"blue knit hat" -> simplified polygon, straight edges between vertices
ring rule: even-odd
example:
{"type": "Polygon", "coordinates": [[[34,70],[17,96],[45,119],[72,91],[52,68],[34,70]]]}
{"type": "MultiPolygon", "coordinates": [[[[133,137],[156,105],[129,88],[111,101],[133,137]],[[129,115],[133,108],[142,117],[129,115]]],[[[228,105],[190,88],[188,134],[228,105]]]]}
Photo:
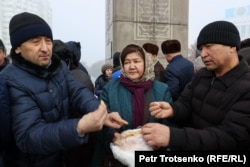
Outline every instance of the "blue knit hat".
{"type": "Polygon", "coordinates": [[[239,51],[240,45],[240,37],[239,32],[235,25],[233,23],[226,21],[216,21],[207,25],[201,30],[197,40],[197,49],[199,49],[201,45],[212,43],[225,45],[230,46],[235,46],[239,51]]]}
{"type": "Polygon", "coordinates": [[[51,29],[45,20],[44,20],[40,17],[34,14],[26,12],[22,12],[24,13],[20,13],[12,17],[12,18],[10,21],[9,28],[10,40],[12,47],[12,48],[16,48],[22,44],[24,42],[32,38],[34,38],[40,36],[45,36],[51,38],[53,41],[53,37],[51,29]]]}

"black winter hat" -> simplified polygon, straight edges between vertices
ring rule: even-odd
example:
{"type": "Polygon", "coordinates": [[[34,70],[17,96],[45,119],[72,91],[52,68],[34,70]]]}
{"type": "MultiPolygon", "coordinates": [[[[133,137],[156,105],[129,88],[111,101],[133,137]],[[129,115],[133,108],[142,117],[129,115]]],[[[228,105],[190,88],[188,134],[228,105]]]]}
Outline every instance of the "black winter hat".
{"type": "Polygon", "coordinates": [[[201,45],[212,43],[220,44],[229,46],[233,46],[237,48],[238,51],[240,47],[240,37],[239,32],[235,25],[233,23],[226,21],[216,21],[211,23],[210,23],[203,28],[200,32],[198,36],[197,43],[197,49],[199,49],[201,45]]]}
{"type": "Polygon", "coordinates": [[[16,48],[22,44],[24,42],[32,38],[34,38],[40,36],[46,36],[52,39],[53,41],[53,37],[51,29],[45,20],[44,20],[40,17],[34,14],[26,12],[22,12],[24,13],[20,13],[12,17],[12,18],[10,21],[9,28],[10,40],[12,47],[12,48],[16,48]]]}

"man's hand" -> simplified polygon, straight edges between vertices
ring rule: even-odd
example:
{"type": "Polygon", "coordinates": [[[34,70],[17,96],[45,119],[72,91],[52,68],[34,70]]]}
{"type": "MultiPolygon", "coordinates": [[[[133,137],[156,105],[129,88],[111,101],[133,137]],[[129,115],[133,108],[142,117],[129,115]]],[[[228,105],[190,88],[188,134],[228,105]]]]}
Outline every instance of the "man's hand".
{"type": "Polygon", "coordinates": [[[105,121],[105,125],[112,128],[117,129],[121,128],[123,125],[127,125],[128,123],[128,122],[121,118],[118,112],[113,112],[109,113],[106,120],[105,121]]]}
{"type": "Polygon", "coordinates": [[[79,121],[77,125],[77,131],[80,136],[83,136],[85,133],[97,131],[102,129],[103,126],[105,121],[107,120],[108,115],[106,107],[106,105],[101,101],[100,105],[99,105],[98,109],[83,116],[79,121]]]}
{"type": "Polygon", "coordinates": [[[166,102],[151,102],[149,108],[149,112],[150,110],[151,115],[157,118],[162,118],[160,119],[167,118],[173,116],[173,110],[170,104],[166,102]]]}
{"type": "Polygon", "coordinates": [[[165,147],[169,145],[170,135],[170,131],[169,127],[159,123],[147,123],[142,127],[142,131],[143,137],[147,144],[154,148],[165,147]]]}

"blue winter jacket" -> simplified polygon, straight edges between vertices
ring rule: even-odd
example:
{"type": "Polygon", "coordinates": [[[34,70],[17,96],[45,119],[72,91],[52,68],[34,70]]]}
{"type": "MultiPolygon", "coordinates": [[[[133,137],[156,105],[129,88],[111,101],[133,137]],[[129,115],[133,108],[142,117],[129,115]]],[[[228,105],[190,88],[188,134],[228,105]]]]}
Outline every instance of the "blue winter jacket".
{"type": "MultiPolygon", "coordinates": [[[[78,119],[68,119],[69,115],[68,111],[70,106],[73,106],[75,110],[83,114],[96,110],[99,105],[99,100],[85,87],[74,79],[70,72],[64,63],[59,60],[54,54],[52,57],[52,63],[47,69],[37,66],[26,61],[19,55],[12,55],[13,63],[8,65],[1,73],[6,80],[10,96],[11,104],[12,128],[17,147],[21,153],[16,157],[19,164],[18,166],[27,166],[46,167],[63,166],[63,150],[83,144],[87,141],[87,135],[80,138],[76,130],[78,119]],[[18,156],[23,154],[23,157],[18,156]]],[[[9,155],[10,157],[16,155],[9,155]]]]}
{"type": "Polygon", "coordinates": [[[3,167],[2,157],[4,154],[3,155],[3,151],[9,144],[9,142],[11,138],[10,119],[10,110],[8,93],[6,85],[4,80],[0,74],[0,160],[0,167],[3,167]]]}
{"type": "Polygon", "coordinates": [[[168,84],[172,97],[174,101],[178,98],[184,89],[187,83],[190,82],[194,75],[194,66],[192,62],[185,58],[181,55],[176,55],[171,61],[166,68],[164,72],[164,75],[166,79],[166,83],[168,84]]]}

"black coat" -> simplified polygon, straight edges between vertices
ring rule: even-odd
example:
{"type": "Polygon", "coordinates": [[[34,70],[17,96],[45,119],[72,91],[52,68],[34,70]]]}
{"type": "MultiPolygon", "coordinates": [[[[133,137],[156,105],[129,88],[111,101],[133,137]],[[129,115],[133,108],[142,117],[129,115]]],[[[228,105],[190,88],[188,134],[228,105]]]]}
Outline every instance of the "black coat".
{"type": "Polygon", "coordinates": [[[209,71],[205,68],[201,69],[194,78],[191,83],[188,84],[181,96],[172,106],[174,110],[174,116],[172,119],[176,122],[183,123],[186,127],[182,129],[170,128],[170,147],[183,150],[250,150],[250,69],[247,65],[246,62],[241,59],[239,64],[225,75],[221,77],[216,78],[213,72],[209,71]]]}

